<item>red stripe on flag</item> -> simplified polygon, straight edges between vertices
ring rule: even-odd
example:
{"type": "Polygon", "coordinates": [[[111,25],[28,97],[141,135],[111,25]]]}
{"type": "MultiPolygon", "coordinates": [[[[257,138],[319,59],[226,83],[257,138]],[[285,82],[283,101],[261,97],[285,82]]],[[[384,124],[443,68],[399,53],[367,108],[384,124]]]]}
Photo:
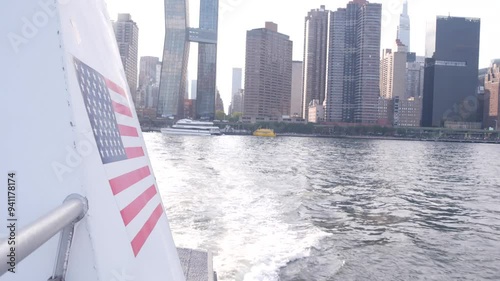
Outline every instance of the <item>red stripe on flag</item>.
{"type": "Polygon", "coordinates": [[[161,203],[160,203],[154,211],[148,220],[141,229],[132,241],[131,243],[133,250],[135,256],[138,257],[137,256],[150,235],[164,212],[161,203]]]}
{"type": "Polygon", "coordinates": [[[117,113],[131,117],[133,117],[132,113],[129,107],[126,106],[116,102],[112,101],[112,104],[115,112],[117,113]]]}
{"type": "Polygon", "coordinates": [[[150,170],[148,166],[147,166],[140,169],[122,175],[109,181],[114,196],[115,195],[116,195],[127,189],[131,186],[137,183],[147,177],[151,174],[150,170]]]}
{"type": "Polygon", "coordinates": [[[142,194],[139,196],[131,203],[120,212],[123,220],[126,226],[142,211],[147,204],[157,193],[156,187],[153,185],[142,194]]]}
{"type": "Polygon", "coordinates": [[[105,79],[106,86],[113,91],[123,96],[123,97],[127,97],[126,94],[125,90],[112,81],[108,79],[105,79]]]}
{"type": "Polygon", "coordinates": [[[118,125],[118,128],[121,136],[136,137],[138,137],[139,136],[138,131],[135,127],[133,127],[122,125],[118,125]]]}
{"type": "Polygon", "coordinates": [[[126,154],[128,159],[139,158],[137,157],[142,157],[145,155],[142,147],[133,147],[131,148],[125,148],[126,154]]]}

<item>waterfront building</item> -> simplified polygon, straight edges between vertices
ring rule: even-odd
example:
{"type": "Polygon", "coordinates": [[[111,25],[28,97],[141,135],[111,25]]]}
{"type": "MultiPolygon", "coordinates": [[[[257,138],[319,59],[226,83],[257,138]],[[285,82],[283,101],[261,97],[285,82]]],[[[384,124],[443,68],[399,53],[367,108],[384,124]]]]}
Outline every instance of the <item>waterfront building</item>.
{"type": "Polygon", "coordinates": [[[138,88],[137,83],[138,69],[138,40],[139,30],[137,24],[132,19],[131,14],[118,14],[117,20],[113,22],[113,27],[119,50],[127,81],[134,104],[137,102],[138,98],[137,92],[138,88]]]}
{"type": "Polygon", "coordinates": [[[308,106],[308,117],[307,121],[310,123],[319,123],[325,121],[325,116],[324,105],[321,104],[319,100],[313,99],[308,106]]]}
{"type": "Polygon", "coordinates": [[[492,128],[498,131],[500,120],[500,100],[499,96],[500,92],[500,59],[498,60],[494,60],[485,77],[484,82],[484,109],[483,128],[492,128]]]}
{"type": "Polygon", "coordinates": [[[422,97],[416,97],[405,98],[395,97],[392,102],[394,106],[393,113],[393,126],[398,127],[420,127],[421,119],[422,97]]]}
{"type": "Polygon", "coordinates": [[[303,61],[293,61],[292,66],[292,79],[291,106],[290,115],[293,117],[303,117],[303,81],[304,83],[303,74],[303,61]]]}
{"type": "Polygon", "coordinates": [[[426,46],[426,54],[431,55],[425,62],[422,126],[427,127],[443,127],[446,121],[457,122],[476,122],[480,119],[477,115],[478,108],[470,108],[469,103],[477,103],[477,84],[479,57],[480,31],[480,19],[472,18],[448,17],[437,17],[434,25],[429,25],[426,46]]]}
{"type": "Polygon", "coordinates": [[[242,116],[240,120],[244,123],[250,123],[252,124],[266,122],[290,123],[297,124],[307,124],[306,120],[302,118],[286,116],[278,117],[258,117],[242,116]]]}
{"type": "Polygon", "coordinates": [[[254,29],[247,32],[246,47],[245,82],[244,109],[243,116],[252,117],[268,117],[277,118],[290,115],[292,74],[292,52],[293,44],[288,35],[282,34],[278,32],[278,25],[271,22],[266,22],[265,28],[254,29]]]}
{"type": "Polygon", "coordinates": [[[388,99],[381,97],[378,98],[377,109],[377,125],[384,126],[391,126],[393,125],[394,109],[394,103],[392,99],[388,99]]]}
{"type": "Polygon", "coordinates": [[[378,99],[380,95],[380,52],[381,30],[382,8],[381,4],[371,3],[365,0],[356,0],[350,2],[347,6],[331,13],[330,18],[327,76],[326,117],[328,122],[338,122],[372,124],[377,123],[378,115],[378,99]]]}
{"type": "Polygon", "coordinates": [[[321,105],[325,99],[325,95],[328,47],[328,40],[329,18],[330,11],[326,10],[324,4],[318,9],[311,10],[305,18],[304,37],[303,81],[303,107],[302,116],[308,116],[308,109],[309,105],[312,100],[318,100],[321,105]]]}

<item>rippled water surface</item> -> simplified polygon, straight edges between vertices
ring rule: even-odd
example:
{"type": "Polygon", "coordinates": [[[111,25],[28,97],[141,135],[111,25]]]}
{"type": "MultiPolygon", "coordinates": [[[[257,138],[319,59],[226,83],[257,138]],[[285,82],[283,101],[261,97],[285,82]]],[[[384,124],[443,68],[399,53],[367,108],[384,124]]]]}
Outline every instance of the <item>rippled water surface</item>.
{"type": "Polygon", "coordinates": [[[300,138],[210,137],[164,136],[158,133],[146,133],[145,137],[154,169],[167,210],[175,241],[178,246],[211,250],[214,254],[214,266],[221,280],[500,280],[500,146],[496,145],[300,138]]]}

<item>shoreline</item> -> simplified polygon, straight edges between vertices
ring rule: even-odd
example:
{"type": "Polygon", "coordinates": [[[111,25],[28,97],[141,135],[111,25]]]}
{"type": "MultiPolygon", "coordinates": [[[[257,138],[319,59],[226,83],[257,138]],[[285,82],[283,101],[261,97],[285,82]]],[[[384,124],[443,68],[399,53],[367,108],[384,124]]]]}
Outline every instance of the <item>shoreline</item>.
{"type": "Polygon", "coordinates": [[[277,137],[301,137],[324,138],[342,139],[375,140],[386,140],[403,141],[426,142],[437,142],[460,143],[471,143],[494,144],[500,144],[500,140],[496,141],[479,140],[475,140],[471,139],[472,140],[448,139],[424,139],[416,138],[394,137],[370,136],[341,136],[319,135],[295,134],[278,134],[277,137]]]}
{"type": "MultiPolygon", "coordinates": [[[[283,137],[306,138],[322,138],[345,139],[370,140],[385,140],[402,141],[425,142],[435,142],[458,143],[485,144],[500,144],[500,140],[495,141],[472,139],[427,139],[421,138],[399,137],[370,136],[351,136],[347,135],[343,136],[329,135],[305,134],[283,133],[281,134],[277,134],[277,137],[283,137]]],[[[223,135],[228,136],[252,136],[251,134],[237,133],[223,133],[223,135]]],[[[144,132],[161,132],[161,128],[146,128],[141,131],[144,132]]]]}

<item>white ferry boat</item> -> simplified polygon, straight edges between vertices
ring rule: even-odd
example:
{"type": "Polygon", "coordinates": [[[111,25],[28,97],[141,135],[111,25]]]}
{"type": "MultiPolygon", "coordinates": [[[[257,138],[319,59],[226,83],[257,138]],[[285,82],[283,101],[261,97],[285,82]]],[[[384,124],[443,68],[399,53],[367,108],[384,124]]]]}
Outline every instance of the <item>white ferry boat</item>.
{"type": "Polygon", "coordinates": [[[169,128],[163,128],[161,131],[162,133],[172,135],[194,135],[203,136],[218,135],[222,135],[219,127],[215,126],[213,122],[198,121],[187,119],[183,119],[176,122],[176,124],[169,128]]]}

